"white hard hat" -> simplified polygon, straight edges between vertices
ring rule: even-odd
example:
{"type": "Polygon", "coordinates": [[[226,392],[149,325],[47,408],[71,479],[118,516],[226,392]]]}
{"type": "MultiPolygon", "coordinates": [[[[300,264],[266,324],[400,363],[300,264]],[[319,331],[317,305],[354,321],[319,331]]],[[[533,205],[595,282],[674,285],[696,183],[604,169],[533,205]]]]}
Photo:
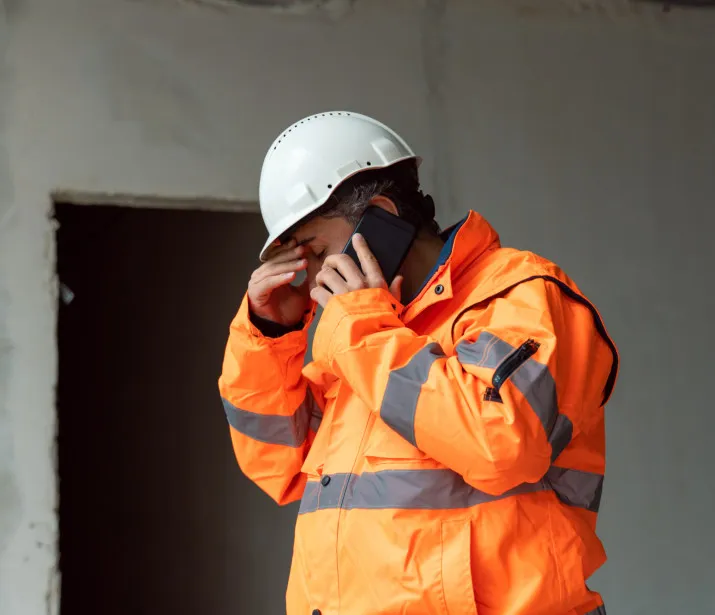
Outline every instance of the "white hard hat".
{"type": "Polygon", "coordinates": [[[309,116],[297,122],[284,131],[272,144],[264,160],[260,177],[259,196],[261,213],[269,236],[259,258],[265,260],[267,250],[290,228],[323,205],[340,184],[353,175],[363,170],[384,168],[404,160],[414,159],[418,165],[420,160],[402,138],[388,127],[369,117],[352,112],[334,111],[309,116]]]}

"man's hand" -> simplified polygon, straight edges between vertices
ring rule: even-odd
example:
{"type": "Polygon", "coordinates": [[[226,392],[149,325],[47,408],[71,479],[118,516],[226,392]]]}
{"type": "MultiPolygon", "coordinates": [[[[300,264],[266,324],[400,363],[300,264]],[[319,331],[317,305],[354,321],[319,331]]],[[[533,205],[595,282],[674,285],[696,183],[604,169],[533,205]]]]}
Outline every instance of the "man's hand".
{"type": "Polygon", "coordinates": [[[293,239],[284,246],[276,250],[269,260],[253,272],[248,287],[248,298],[251,311],[259,317],[287,326],[292,326],[299,322],[309,307],[308,286],[306,282],[297,287],[291,285],[298,271],[304,270],[307,266],[307,260],[303,258],[305,247],[296,245],[293,239]]]}
{"type": "MultiPolygon", "coordinates": [[[[326,258],[322,269],[316,276],[316,285],[310,293],[311,298],[324,308],[331,297],[362,289],[373,288],[389,289],[376,258],[369,249],[366,240],[359,234],[354,234],[353,239],[353,245],[360,261],[360,268],[349,255],[341,254],[331,255],[326,258]]],[[[402,281],[402,276],[396,276],[388,291],[399,300],[402,281]]]]}

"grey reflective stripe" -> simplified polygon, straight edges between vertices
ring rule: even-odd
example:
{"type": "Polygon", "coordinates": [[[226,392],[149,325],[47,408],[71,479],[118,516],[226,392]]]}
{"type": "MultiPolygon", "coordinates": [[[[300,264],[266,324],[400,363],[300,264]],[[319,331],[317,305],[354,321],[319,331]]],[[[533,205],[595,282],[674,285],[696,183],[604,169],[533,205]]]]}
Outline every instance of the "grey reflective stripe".
{"type": "Polygon", "coordinates": [[[553,429],[548,439],[552,447],[551,461],[554,462],[568,445],[572,439],[573,431],[573,425],[570,419],[563,414],[559,414],[556,419],[553,429]]]}
{"type": "Polygon", "coordinates": [[[435,361],[446,356],[439,345],[433,342],[424,347],[414,355],[406,365],[390,373],[380,410],[380,415],[383,421],[410,443],[416,446],[415,433],[415,413],[422,387],[428,378],[430,370],[435,361]]]}
{"type": "Polygon", "coordinates": [[[547,366],[530,358],[511,376],[511,380],[515,386],[522,394],[539,418],[547,434],[551,434],[558,412],[558,406],[556,396],[556,387],[555,382],[547,366]]]}
{"type": "MultiPolygon", "coordinates": [[[[344,473],[338,473],[334,474],[330,474],[330,482],[325,486],[320,482],[307,482],[301,501],[299,510],[299,514],[314,512],[318,510],[331,509],[339,508],[344,495],[349,490],[351,492],[355,482],[359,478],[359,475],[344,473]]],[[[343,499],[343,508],[345,503],[343,499]]]]}
{"type": "Polygon", "coordinates": [[[498,496],[491,495],[471,487],[455,472],[445,469],[439,470],[386,470],[361,476],[361,480],[356,481],[350,508],[373,508],[422,509],[432,510],[468,508],[514,495],[545,490],[546,486],[541,483],[522,485],[510,491],[498,496]]]}
{"type": "Polygon", "coordinates": [[[456,473],[448,469],[432,470],[385,470],[360,474],[330,474],[330,479],[325,486],[319,482],[307,482],[299,512],[303,514],[326,509],[416,509],[431,510],[468,508],[509,497],[553,489],[562,502],[575,506],[583,506],[592,510],[591,505],[600,498],[602,476],[560,468],[552,468],[543,480],[533,484],[523,484],[503,494],[495,496],[473,488],[456,473]],[[597,490],[597,495],[587,492],[597,490]]]}
{"type": "MultiPolygon", "coordinates": [[[[427,381],[430,369],[436,360],[446,356],[438,344],[432,343],[423,348],[404,366],[390,373],[380,412],[381,419],[409,442],[416,447],[415,426],[415,413],[422,387],[427,381]]],[[[522,394],[542,424],[552,447],[552,460],[556,459],[571,441],[573,427],[567,416],[559,415],[555,382],[547,366],[530,357],[511,375],[510,380],[522,394]]],[[[491,333],[482,332],[475,342],[459,342],[456,349],[460,364],[495,369],[517,349],[491,333]]]]}
{"type": "Polygon", "coordinates": [[[222,399],[228,422],[237,431],[251,438],[265,443],[295,447],[302,445],[306,438],[311,418],[317,406],[309,387],[304,400],[292,415],[286,416],[260,414],[237,408],[226,399],[222,399]]]}
{"type": "Polygon", "coordinates": [[[590,611],[584,615],[607,615],[606,612],[605,606],[600,606],[594,610],[590,611]]]}
{"type": "Polygon", "coordinates": [[[600,505],[604,477],[603,475],[578,470],[555,467],[551,467],[547,473],[545,479],[562,502],[569,505],[586,509],[593,512],[598,512],[600,505]]]}
{"type": "Polygon", "coordinates": [[[496,369],[503,360],[515,350],[511,345],[490,333],[483,331],[475,342],[461,342],[457,345],[456,350],[460,363],[464,364],[468,364],[489,369],[496,369]]]}
{"type": "MultiPolygon", "coordinates": [[[[570,442],[572,435],[572,425],[567,416],[559,415],[555,380],[547,366],[530,357],[511,375],[510,380],[521,393],[539,419],[546,433],[553,450],[552,460],[555,460],[570,442]]],[[[517,349],[489,332],[482,332],[476,342],[460,342],[455,349],[461,364],[496,370],[503,361],[517,349]]]]}

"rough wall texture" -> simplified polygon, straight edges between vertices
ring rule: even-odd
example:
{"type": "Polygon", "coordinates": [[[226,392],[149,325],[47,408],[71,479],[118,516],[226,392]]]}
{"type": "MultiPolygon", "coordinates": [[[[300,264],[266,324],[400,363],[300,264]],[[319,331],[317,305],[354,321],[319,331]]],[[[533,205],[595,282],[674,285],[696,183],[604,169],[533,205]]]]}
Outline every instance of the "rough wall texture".
{"type": "Polygon", "coordinates": [[[706,281],[711,279],[715,144],[714,20],[710,14],[635,10],[614,0],[606,10],[577,2],[427,2],[362,0],[340,18],[317,10],[300,16],[172,1],[70,0],[14,0],[0,18],[0,172],[0,615],[53,613],[56,608],[56,484],[53,464],[55,353],[55,279],[49,193],[55,189],[254,199],[263,151],[283,126],[320,108],[345,107],[375,115],[400,130],[425,157],[424,175],[428,188],[436,190],[440,221],[449,222],[469,208],[479,209],[495,223],[507,243],[536,250],[560,262],[599,305],[623,353],[622,381],[609,410],[609,469],[600,528],[612,561],[593,581],[618,613],[714,612],[712,551],[715,545],[710,512],[715,506],[707,452],[715,423],[708,384],[714,335],[711,319],[715,301],[706,281]]]}
{"type": "MultiPolygon", "coordinates": [[[[16,475],[13,471],[13,456],[14,449],[13,428],[8,405],[6,400],[12,368],[13,350],[11,334],[9,330],[8,315],[10,310],[11,296],[5,284],[7,265],[0,261],[0,330],[0,507],[0,553],[6,549],[21,520],[21,503],[16,475]]],[[[4,3],[0,3],[0,239],[6,235],[4,231],[9,225],[14,207],[12,177],[10,166],[8,146],[5,138],[10,98],[10,78],[6,57],[8,42],[8,28],[4,3]]]]}

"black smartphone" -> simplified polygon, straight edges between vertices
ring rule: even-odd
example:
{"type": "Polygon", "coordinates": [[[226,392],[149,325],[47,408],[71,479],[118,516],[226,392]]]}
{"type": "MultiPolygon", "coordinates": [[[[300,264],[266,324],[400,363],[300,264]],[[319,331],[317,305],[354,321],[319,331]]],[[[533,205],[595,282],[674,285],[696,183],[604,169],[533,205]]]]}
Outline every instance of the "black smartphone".
{"type": "MultiPolygon", "coordinates": [[[[354,233],[360,233],[366,241],[369,248],[376,258],[388,285],[392,282],[398,273],[415,239],[417,230],[414,225],[376,206],[370,206],[365,212],[356,227],[354,233]]],[[[360,262],[353,246],[351,237],[341,252],[350,256],[360,268],[360,262]]]]}

